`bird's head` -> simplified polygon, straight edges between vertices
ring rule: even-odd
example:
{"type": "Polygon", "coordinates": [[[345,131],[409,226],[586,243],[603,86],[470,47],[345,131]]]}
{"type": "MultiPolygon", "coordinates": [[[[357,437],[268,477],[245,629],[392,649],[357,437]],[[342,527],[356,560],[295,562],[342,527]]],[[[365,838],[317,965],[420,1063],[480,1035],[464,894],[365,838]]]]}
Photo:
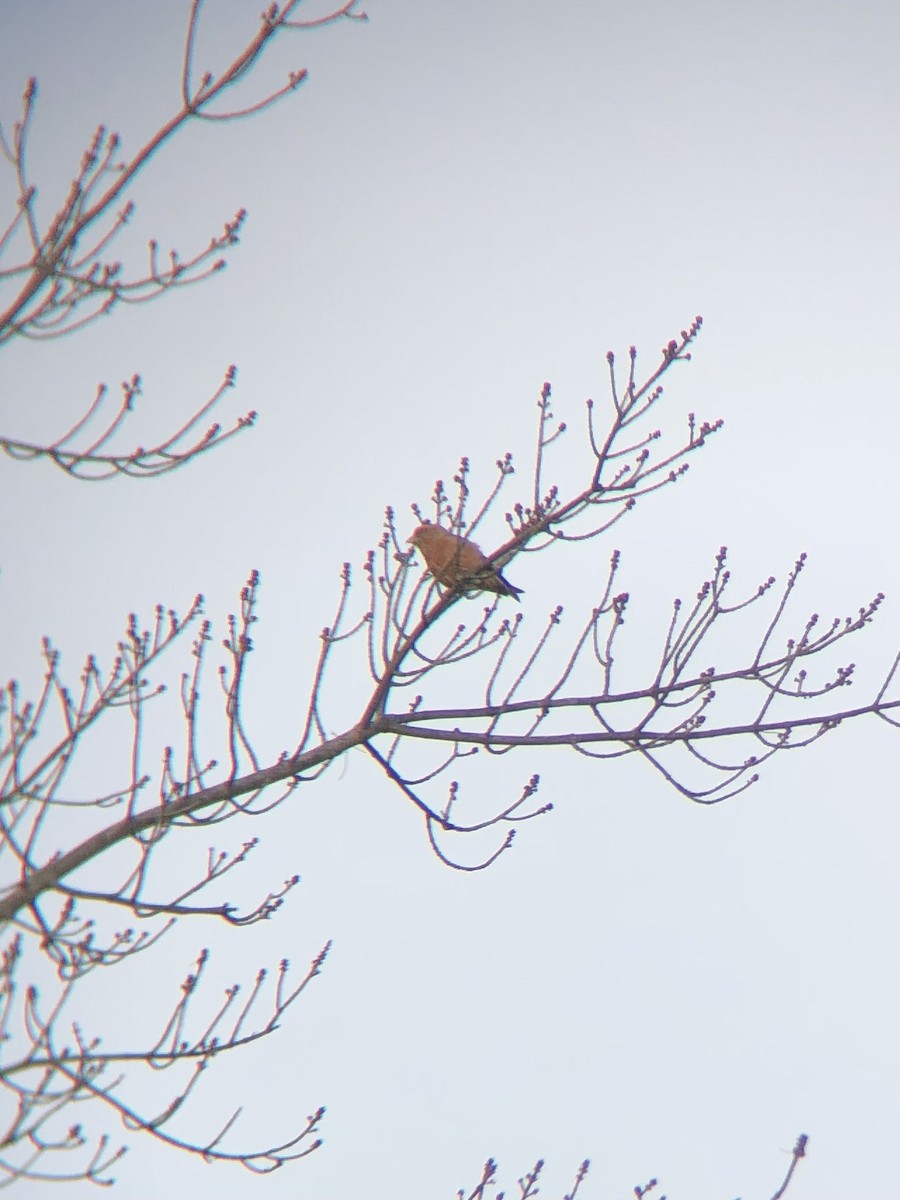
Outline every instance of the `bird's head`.
{"type": "Polygon", "coordinates": [[[436,528],[427,522],[418,526],[413,532],[407,540],[407,543],[415,547],[420,546],[434,536],[436,528]]]}

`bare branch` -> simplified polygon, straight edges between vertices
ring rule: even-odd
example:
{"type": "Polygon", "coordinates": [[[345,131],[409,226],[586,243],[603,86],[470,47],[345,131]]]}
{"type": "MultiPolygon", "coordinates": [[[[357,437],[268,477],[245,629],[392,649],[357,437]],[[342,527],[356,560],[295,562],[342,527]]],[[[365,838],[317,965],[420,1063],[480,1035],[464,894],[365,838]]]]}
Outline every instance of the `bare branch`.
{"type": "MultiPolygon", "coordinates": [[[[257,750],[244,698],[258,604],[259,578],[253,571],[218,648],[198,597],[184,618],[160,606],[146,629],[131,615],[109,670],[89,656],[74,688],[66,685],[58,652],[46,640],[44,684],[29,702],[13,682],[0,694],[0,862],[10,883],[0,895],[0,920],[11,927],[0,1021],[18,1020],[26,1038],[26,1052],[3,1069],[17,1095],[18,1115],[8,1137],[19,1155],[5,1166],[10,1178],[40,1178],[44,1157],[87,1147],[79,1137],[55,1138],[41,1132],[70,1102],[104,1102],[130,1126],[168,1144],[265,1172],[315,1146],[320,1112],[290,1141],[259,1151],[228,1150],[233,1119],[208,1143],[172,1131],[215,1055],[267,1036],[322,965],[324,950],[297,988],[287,988],[284,963],[268,1015],[254,1019],[268,985],[262,971],[242,1003],[236,983],[191,1037],[186,1032],[207,959],[202,954],[156,1040],[137,1049],[112,1052],[79,1031],[73,1049],[54,1040],[76,982],[99,967],[119,966],[154,947],[178,919],[213,918],[232,926],[275,917],[299,876],[273,882],[262,899],[245,909],[220,893],[258,842],[244,837],[233,851],[208,846],[190,879],[175,884],[165,870],[165,851],[176,831],[259,817],[316,779],[349,751],[360,746],[400,798],[420,813],[428,846],[442,864],[464,872],[484,871],[512,847],[518,827],[553,810],[536,799],[540,780],[530,767],[511,788],[508,775],[486,792],[467,788],[464,771],[504,769],[511,755],[559,746],[594,760],[633,755],[694,804],[718,804],[752,786],[769,760],[868,715],[896,724],[896,659],[875,694],[851,706],[842,701],[858,670],[833,656],[874,621],[884,598],[880,594],[845,618],[795,615],[805,557],[800,555],[779,592],[773,576],[737,596],[724,547],[689,603],[676,598],[656,638],[640,627],[639,645],[659,648],[639,670],[630,664],[629,627],[636,601],[619,588],[624,561],[618,550],[573,623],[562,607],[505,618],[497,591],[483,604],[484,573],[527,554],[575,556],[636,505],[680,478],[689,457],[719,425],[688,420],[688,434],[670,446],[659,430],[643,436],[636,422],[660,401],[662,375],[684,360],[700,319],[664,350],[662,363],[638,384],[633,351],[626,382],[614,385],[611,428],[601,437],[591,408],[588,473],[570,486],[543,483],[565,425],[550,429],[549,385],[541,391],[534,467],[526,473],[528,497],[504,513],[508,539],[472,573],[420,571],[392,508],[387,508],[379,544],[367,555],[359,603],[344,563],[333,620],[322,631],[306,704],[299,702],[295,748],[267,758],[257,750]],[[125,1100],[103,1070],[142,1063],[153,1068],[182,1064],[189,1072],[161,1113],[146,1114],[125,1100]],[[149,705],[165,705],[165,689],[152,681],[161,659],[190,629],[193,640],[173,703],[184,732],[182,746],[150,747],[149,705]],[[97,730],[123,753],[110,778],[86,798],[71,789],[73,762],[97,730]],[[212,754],[201,742],[200,699],[209,656],[219,652],[223,736],[212,754]],[[46,1010],[33,983],[17,993],[24,944],[53,971],[58,992],[46,1010]],[[59,819],[75,807],[85,816],[76,830],[59,819]]],[[[469,459],[462,459],[449,488],[437,480],[430,502],[433,519],[460,537],[489,522],[514,477],[512,459],[505,455],[483,501],[471,496],[469,459]]],[[[102,1179],[115,1157],[103,1141],[81,1177],[102,1179]]],[[[537,1191],[540,1164],[519,1182],[523,1198],[537,1191]]],[[[93,449],[103,450],[115,420],[96,437],[93,449]]],[[[82,422],[58,443],[85,434],[82,422]]],[[[487,1165],[480,1189],[495,1178],[487,1165]]]]}
{"type": "Polygon", "coordinates": [[[806,1156],[806,1148],[809,1140],[807,1134],[800,1134],[796,1142],[792,1154],[791,1162],[785,1177],[781,1185],[773,1195],[772,1200],[780,1200],[785,1194],[793,1176],[795,1170],[800,1160],[806,1156]]]}
{"type": "MultiPolygon", "coordinates": [[[[0,151],[15,175],[16,207],[0,233],[0,258],[9,257],[12,265],[0,266],[0,347],[16,337],[38,342],[75,333],[122,305],[144,304],[179,288],[207,280],[225,267],[225,254],[238,244],[246,213],[242,208],[205,246],[185,256],[173,250],[162,260],[156,239],[149,241],[146,269],[129,275],[123,263],[108,256],[113,244],[132,219],[136,206],[124,195],[136,178],[191,120],[225,122],[264,111],[295,90],[307,75],[305,69],[290,71],[287,84],[231,111],[215,107],[225,91],[249,80],[268,44],[283,31],[319,28],[345,19],[365,21],[354,0],[313,21],[291,20],[301,0],[271,6],[262,14],[257,32],[218,77],[206,70],[198,84],[192,82],[202,0],[193,0],[185,39],[179,108],[129,157],[122,159],[119,136],[101,125],[94,133],[64,198],[52,219],[43,223],[37,212],[38,189],[30,178],[27,150],[38,96],[37,80],[29,80],[11,139],[0,130],[0,151]]],[[[86,424],[99,413],[106,395],[106,385],[68,433],[49,445],[3,434],[0,445],[15,460],[47,459],[78,480],[98,480],[120,475],[145,478],[174,470],[254,424],[256,413],[247,413],[226,430],[216,423],[201,433],[200,423],[234,383],[235,367],[230,367],[223,385],[175,432],[149,450],[140,447],[113,453],[107,448],[125,424],[141,391],[139,376],[122,385],[123,403],[95,442],[75,445],[86,424]]]]}

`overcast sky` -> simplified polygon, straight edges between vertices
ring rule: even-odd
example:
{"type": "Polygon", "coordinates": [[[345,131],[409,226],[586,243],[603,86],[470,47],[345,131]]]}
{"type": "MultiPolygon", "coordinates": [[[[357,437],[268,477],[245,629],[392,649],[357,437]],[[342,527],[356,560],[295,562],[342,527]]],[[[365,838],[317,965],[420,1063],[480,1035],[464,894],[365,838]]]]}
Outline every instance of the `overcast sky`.
{"type": "MultiPolygon", "coordinates": [[[[130,442],[169,432],[237,363],[240,383],[223,416],[259,409],[258,427],[184,470],[152,483],[76,484],[46,464],[0,468],[2,676],[39,686],[41,634],[60,646],[73,679],[89,650],[109,664],[128,611],[148,619],[157,600],[183,611],[200,591],[219,634],[251,567],[264,581],[245,715],[265,761],[295,741],[320,629],[331,619],[342,562],[361,564],[389,503],[411,529],[410,509],[468,453],[480,488],[505,450],[527,459],[542,381],[553,382],[554,410],[580,438],[586,397],[607,403],[605,352],[637,345],[644,366],[699,312],[706,320],[691,364],[671,373],[659,424],[677,432],[688,410],[726,424],[681,482],[576,556],[532,556],[510,569],[532,632],[563,602],[575,628],[596,602],[611,549],[621,548],[633,654],[662,638],[672,597],[693,594],[725,543],[740,593],[810,553],[796,615],[846,616],[885,590],[884,616],[835,658],[862,667],[848,703],[861,703],[894,652],[897,626],[898,6],[885,0],[785,0],[748,4],[369,0],[370,21],[280,39],[249,88],[254,98],[303,65],[310,80],[269,114],[235,125],[193,127],[156,158],[133,191],[139,210],[123,248],[136,264],[148,236],[188,254],[245,205],[249,224],[227,270],[208,283],[120,313],[63,342],[9,346],[0,363],[1,428],[22,437],[57,437],[80,413],[96,387],[142,373],[145,393],[130,442]]],[[[616,1200],[656,1175],[670,1200],[749,1200],[774,1193],[799,1132],[811,1137],[791,1200],[894,1200],[898,1173],[898,940],[896,754],[886,725],[844,727],[811,748],[772,762],[754,789],[716,808],[693,806],[637,761],[609,768],[562,752],[508,757],[486,786],[515,790],[537,769],[555,812],[520,829],[514,851],[481,875],[451,872],[432,856],[416,813],[360,753],[266,819],[216,830],[226,848],[258,834],[263,844],[228,898],[248,902],[296,871],[303,881],[277,920],[241,931],[188,924],[138,965],[93,977],[77,1019],[119,1046],[153,1031],[200,946],[212,946],[215,988],[288,956],[300,970],[332,936],[333,958],[277,1034],[235,1061],[216,1063],[184,1135],[208,1137],[222,1115],[241,1104],[240,1145],[287,1137],[319,1103],[329,1107],[320,1152],[267,1178],[201,1162],[112,1127],[132,1148],[116,1171],[119,1196],[430,1200],[473,1187],[488,1155],[498,1158],[507,1195],[538,1156],[549,1160],[543,1196],[562,1196],[582,1158],[593,1160],[584,1198],[616,1200]]],[[[96,123],[118,129],[130,150],[176,110],[186,3],[0,3],[0,122],[10,128],[28,75],[41,84],[30,160],[47,216],[55,211],[96,123]]],[[[256,31],[259,0],[217,0],[206,13],[197,66],[218,72],[256,31]]],[[[364,704],[360,671],[348,668],[339,722],[364,704]]],[[[186,646],[159,675],[173,684],[188,662],[186,646]]],[[[205,729],[217,754],[214,678],[205,729]]],[[[13,179],[0,171],[1,212],[9,211],[13,179]]],[[[481,541],[503,541],[502,507],[481,541]]],[[[734,650],[759,629],[750,615],[734,650]]],[[[202,861],[207,833],[189,849],[202,861]]]]}

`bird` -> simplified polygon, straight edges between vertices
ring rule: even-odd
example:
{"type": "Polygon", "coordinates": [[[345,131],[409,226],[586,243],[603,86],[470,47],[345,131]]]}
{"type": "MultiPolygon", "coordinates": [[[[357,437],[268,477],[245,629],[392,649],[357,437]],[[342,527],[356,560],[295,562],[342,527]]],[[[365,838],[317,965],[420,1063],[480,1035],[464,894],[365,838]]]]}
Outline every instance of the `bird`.
{"type": "Polygon", "coordinates": [[[407,540],[421,552],[430,573],[437,582],[451,589],[493,592],[499,596],[510,596],[518,602],[523,590],[510,583],[475,543],[440,526],[426,522],[418,526],[407,540]]]}

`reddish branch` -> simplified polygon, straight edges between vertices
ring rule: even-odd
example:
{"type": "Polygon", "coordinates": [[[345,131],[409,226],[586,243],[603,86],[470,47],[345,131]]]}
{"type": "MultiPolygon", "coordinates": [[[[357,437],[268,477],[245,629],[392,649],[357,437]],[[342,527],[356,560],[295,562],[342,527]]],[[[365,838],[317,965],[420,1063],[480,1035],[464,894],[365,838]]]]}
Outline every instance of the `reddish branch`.
{"type": "MultiPolygon", "coordinates": [[[[153,629],[141,633],[132,617],[111,670],[105,675],[90,657],[74,691],[60,677],[58,653],[45,641],[45,686],[34,702],[23,701],[14,682],[0,693],[0,867],[12,885],[0,893],[18,928],[4,946],[0,974],[0,1081],[13,1110],[6,1130],[0,1133],[0,1187],[19,1180],[112,1182],[108,1174],[123,1152],[102,1135],[92,1149],[79,1124],[59,1134],[64,1113],[80,1100],[100,1100],[128,1127],[211,1160],[236,1161],[259,1173],[314,1151],[324,1110],[318,1109],[287,1142],[253,1150],[225,1148],[235,1117],[208,1143],[184,1139],[170,1128],[217,1054],[246,1047],[271,1033],[324,963],[327,946],[298,985],[288,985],[288,961],[282,962],[266,1014],[263,970],[243,1003],[234,984],[211,1023],[192,1036],[186,1031],[207,953],[187,981],[158,1042],[143,1049],[109,1050],[65,1018],[78,982],[97,966],[119,966],[155,945],[180,916],[215,916],[235,925],[271,918],[299,878],[286,879],[246,913],[227,903],[196,903],[195,896],[242,864],[258,842],[248,839],[237,853],[210,848],[205,869],[177,895],[152,896],[149,867],[172,824],[164,801],[161,816],[146,806],[151,775],[143,769],[146,706],[164,690],[147,685],[146,674],[170,645],[199,620],[199,600],[182,621],[159,607],[153,629]],[[130,762],[128,783],[84,801],[62,795],[73,759],[102,719],[104,731],[117,712],[129,714],[133,726],[124,743],[130,762]],[[74,806],[96,815],[101,825],[89,842],[93,859],[124,840],[134,851],[133,863],[115,886],[101,890],[72,883],[64,861],[85,863],[84,846],[72,858],[47,847],[55,836],[54,818],[74,806]],[[112,1070],[125,1063],[153,1069],[182,1066],[189,1072],[162,1113],[146,1115],[127,1102],[112,1070]],[[48,1005],[34,984],[21,985],[20,976],[35,969],[37,955],[48,960],[60,985],[48,1005]],[[152,923],[141,934],[127,926],[101,935],[93,914],[104,910],[152,923]],[[119,833],[104,826],[110,808],[126,814],[119,833]],[[21,886],[28,894],[23,906],[14,900],[21,886]],[[63,1164],[81,1150],[75,1170],[63,1164]]],[[[345,18],[365,20],[353,0],[316,19],[297,20],[300,0],[268,5],[255,35],[220,75],[194,75],[202,0],[192,0],[183,55],[180,102],[173,114],[132,156],[123,158],[118,135],[98,127],[55,214],[45,221],[27,160],[38,95],[36,79],[29,80],[10,138],[0,128],[0,152],[14,175],[15,210],[0,228],[0,348],[16,337],[38,342],[76,332],[123,304],[140,304],[211,277],[225,266],[224,254],[237,244],[246,214],[242,209],[197,252],[162,255],[156,239],[148,244],[146,267],[130,274],[109,252],[135,212],[127,192],[137,177],[190,121],[228,121],[261,113],[300,87],[306,69],[290,71],[285,85],[244,103],[222,106],[223,94],[251,78],[267,45],[283,31],[319,28],[345,18]]],[[[207,421],[236,381],[230,366],[220,386],[174,431],[150,447],[116,448],[143,389],[137,374],[121,385],[121,401],[111,407],[105,384],[72,427],[49,445],[0,434],[0,445],[13,460],[48,459],[74,478],[151,477],[178,468],[250,426],[257,415],[250,411],[228,428],[207,421]]],[[[188,795],[202,787],[217,764],[200,762],[196,745],[196,686],[209,626],[203,624],[194,643],[196,670],[182,689],[188,742],[183,781],[178,780],[171,754],[164,756],[159,796],[188,795]]],[[[227,707],[233,774],[252,750],[242,728],[238,698],[248,641],[234,640],[227,707]]],[[[212,822],[216,813],[192,820],[212,822]]]]}
{"type": "MultiPolygon", "coordinates": [[[[498,1184],[498,1165],[494,1159],[488,1159],[484,1165],[481,1178],[470,1193],[461,1188],[457,1193],[457,1200],[488,1200],[489,1193],[493,1195],[493,1200],[505,1200],[507,1194],[504,1190],[493,1194],[493,1190],[498,1184]]],[[[532,1200],[541,1192],[542,1174],[546,1165],[544,1160],[538,1160],[533,1168],[517,1180],[518,1187],[515,1200],[532,1200]]],[[[801,1133],[792,1152],[791,1162],[785,1178],[771,1200],[780,1200],[785,1195],[799,1160],[805,1156],[808,1139],[807,1135],[801,1133]]],[[[590,1160],[585,1160],[578,1168],[571,1190],[563,1196],[561,1200],[575,1200],[580,1188],[590,1169],[590,1160]]],[[[636,1200],[644,1200],[659,1187],[658,1179],[653,1178],[643,1185],[636,1185],[631,1191],[636,1200]]],[[[667,1200],[662,1194],[659,1200],[667,1200]]]]}
{"type": "MultiPolygon", "coordinates": [[[[159,608],[152,628],[142,632],[132,617],[108,674],[89,658],[75,693],[65,688],[57,654],[47,642],[45,686],[34,704],[23,703],[14,684],[5,691],[0,744],[0,860],[13,882],[0,898],[0,917],[50,961],[62,982],[61,1006],[75,981],[98,965],[117,965],[154,944],[178,917],[213,916],[235,925],[275,915],[298,877],[278,883],[249,913],[200,895],[244,862],[257,840],[245,840],[239,852],[212,851],[192,882],[173,896],[153,890],[166,871],[153,869],[174,830],[264,814],[359,745],[423,821],[429,845],[442,862],[462,870],[483,870],[510,847],[519,824],[550,812],[551,804],[537,804],[538,776],[490,790],[494,808],[473,810],[458,775],[478,749],[482,773],[504,755],[542,747],[565,747],[593,759],[637,754],[694,803],[719,803],[754,783],[763,764],[785,750],[802,748],[851,720],[876,715],[895,725],[894,663],[874,697],[849,707],[839,701],[856,676],[853,663],[833,665],[831,653],[867,627],[879,611],[881,595],[843,621],[791,616],[805,559],[801,555],[778,595],[773,576],[736,601],[724,549],[690,604],[676,603],[658,638],[659,656],[642,680],[620,682],[629,662],[624,640],[630,597],[616,588],[621,555],[612,553],[609,574],[565,645],[563,609],[557,606],[531,635],[528,616],[502,617],[496,603],[458,621],[467,592],[444,588],[418,566],[391,509],[380,542],[366,559],[363,597],[357,602],[346,564],[334,619],[324,631],[297,743],[266,764],[255,750],[242,700],[260,581],[252,574],[224,641],[225,662],[220,668],[225,724],[220,761],[203,753],[198,707],[212,634],[197,602],[183,620],[159,608]],[[146,770],[146,708],[160,693],[149,680],[161,656],[193,629],[192,660],[179,692],[185,744],[163,748],[161,769],[146,770]],[[125,775],[104,794],[77,801],[63,791],[74,754],[117,713],[131,724],[125,775]],[[95,829],[61,849],[53,818],[76,802],[94,814],[95,829]],[[738,663],[712,667],[706,649],[727,622],[730,646],[747,648],[738,663]],[[154,923],[141,936],[128,926],[105,934],[91,914],[103,911],[154,923]],[[464,864],[448,848],[448,839],[471,839],[493,831],[496,840],[464,864]],[[335,696],[330,683],[336,657],[354,653],[359,685],[355,695],[343,670],[335,696]],[[755,640],[730,628],[752,610],[761,616],[755,640]],[[469,703],[441,703],[443,685],[469,703]],[[103,891],[90,884],[94,867],[107,879],[103,891]],[[357,709],[348,721],[343,715],[350,696],[357,709]],[[59,733],[47,735],[54,711],[59,733]]],[[[528,502],[513,503],[505,515],[510,536],[489,559],[500,568],[519,554],[571,555],[605,533],[637,504],[682,477],[689,457],[720,425],[689,420],[687,436],[671,445],[646,421],[661,400],[661,376],[686,359],[700,319],[664,348],[660,365],[638,386],[633,351],[623,388],[612,370],[612,419],[601,439],[593,403],[588,406],[589,469],[573,489],[544,482],[549,449],[566,430],[553,424],[548,385],[538,399],[539,433],[528,502]]],[[[41,1061],[18,1060],[4,1069],[11,1078],[39,1068],[64,1097],[89,1093],[156,1137],[160,1122],[137,1116],[94,1075],[95,1067],[128,1059],[91,1043],[72,1062],[46,1047],[59,1007],[51,1018],[30,1017],[41,1061]]],[[[491,516],[515,472],[508,454],[484,502],[472,512],[467,459],[454,476],[452,492],[437,482],[428,518],[466,535],[491,516]]],[[[170,1043],[173,1058],[205,1063],[222,1048],[208,1029],[197,1039],[170,1043]]],[[[285,1146],[235,1156],[255,1170],[287,1155],[285,1146]]],[[[233,1030],[226,1046],[236,1048],[274,1029],[274,1016],[249,1036],[233,1030]]],[[[166,1113],[181,1109],[192,1082],[166,1113]]],[[[21,1145],[22,1124],[8,1136],[21,1145]]]]}
{"type": "MultiPolygon", "coordinates": [[[[247,103],[225,108],[221,102],[225,93],[249,80],[267,47],[283,31],[311,29],[346,19],[366,20],[353,0],[316,20],[296,20],[300,0],[271,5],[262,15],[257,33],[218,77],[207,71],[197,80],[194,57],[203,0],[192,0],[183,56],[180,103],[169,119],[131,156],[122,158],[119,135],[102,126],[96,129],[58,211],[46,223],[39,212],[39,190],[28,172],[28,150],[38,95],[37,80],[30,79],[24,92],[21,115],[8,138],[0,127],[0,153],[15,174],[16,209],[0,232],[0,262],[12,258],[12,265],[0,265],[0,347],[16,337],[38,342],[73,333],[125,304],[143,304],[176,289],[206,280],[226,266],[224,255],[238,243],[246,213],[242,208],[205,246],[185,257],[173,250],[163,257],[156,239],[149,242],[145,269],[132,275],[108,251],[135,214],[134,202],[124,197],[136,178],[189,123],[197,120],[227,122],[264,112],[298,88],[308,76],[305,69],[292,70],[283,85],[247,103]]],[[[234,382],[233,366],[221,387],[188,418],[181,428],[150,449],[141,446],[118,453],[110,449],[141,393],[139,376],[122,385],[122,402],[95,440],[79,444],[87,423],[99,417],[108,390],[101,384],[94,401],[67,434],[47,446],[2,434],[0,445],[14,459],[49,459],[75,478],[97,480],[120,474],[142,477],[159,475],[179,467],[251,425],[257,414],[249,412],[225,430],[217,422],[202,430],[200,425],[234,382]]]]}

